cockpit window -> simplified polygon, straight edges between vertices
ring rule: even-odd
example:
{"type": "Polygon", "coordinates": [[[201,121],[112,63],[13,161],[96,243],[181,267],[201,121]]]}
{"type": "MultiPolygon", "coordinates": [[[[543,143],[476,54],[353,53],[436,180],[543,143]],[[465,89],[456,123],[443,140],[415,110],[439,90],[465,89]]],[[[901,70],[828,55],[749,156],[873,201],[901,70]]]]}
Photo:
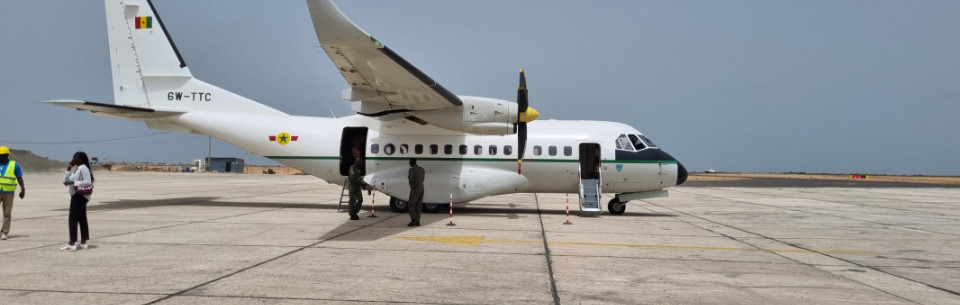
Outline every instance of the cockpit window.
{"type": "Polygon", "coordinates": [[[639,136],[646,145],[647,146],[652,148],[656,148],[657,146],[648,138],[641,134],[639,136]]]}
{"type": "Polygon", "coordinates": [[[642,150],[646,148],[646,145],[642,142],[641,141],[637,135],[632,134],[628,135],[628,136],[632,145],[637,151],[642,150]]]}
{"type": "Polygon", "coordinates": [[[625,134],[622,134],[617,138],[616,143],[616,150],[634,151],[634,150],[633,146],[628,138],[625,134]]]}

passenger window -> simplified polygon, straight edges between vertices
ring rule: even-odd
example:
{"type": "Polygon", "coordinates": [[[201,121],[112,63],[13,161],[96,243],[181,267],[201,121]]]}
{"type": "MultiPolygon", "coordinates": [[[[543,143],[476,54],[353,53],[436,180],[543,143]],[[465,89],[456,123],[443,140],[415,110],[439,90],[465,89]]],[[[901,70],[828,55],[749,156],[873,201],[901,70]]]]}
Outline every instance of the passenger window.
{"type": "Polygon", "coordinates": [[[548,154],[551,156],[556,156],[557,152],[557,147],[555,146],[549,146],[548,150],[548,154]]]}
{"type": "Polygon", "coordinates": [[[439,146],[435,144],[431,144],[430,147],[430,153],[431,155],[435,155],[439,153],[439,146]]]}
{"type": "Polygon", "coordinates": [[[492,156],[497,155],[497,146],[494,145],[490,145],[489,148],[489,154],[492,156]]]}
{"type": "Polygon", "coordinates": [[[477,155],[481,155],[482,153],[482,149],[483,149],[482,145],[475,145],[474,148],[474,154],[477,155]]]}
{"type": "Polygon", "coordinates": [[[373,154],[378,154],[379,152],[379,144],[378,144],[375,143],[371,145],[370,152],[373,154]]]}
{"type": "Polygon", "coordinates": [[[459,154],[462,155],[466,155],[468,152],[468,147],[466,144],[463,144],[459,145],[459,154]]]}
{"type": "Polygon", "coordinates": [[[403,154],[402,155],[408,154],[409,150],[409,148],[408,144],[401,144],[399,150],[399,154],[403,154]]]}
{"type": "Polygon", "coordinates": [[[448,144],[444,146],[444,154],[449,155],[451,155],[453,152],[453,145],[448,144]]]}
{"type": "Polygon", "coordinates": [[[423,153],[423,150],[424,148],[422,144],[416,144],[414,148],[415,149],[415,153],[418,154],[418,155],[423,153]]]}
{"type": "Polygon", "coordinates": [[[564,156],[571,156],[573,150],[571,146],[565,146],[564,149],[564,156]]]}
{"type": "Polygon", "coordinates": [[[538,145],[537,145],[533,147],[533,154],[536,156],[540,156],[542,153],[542,147],[538,145]]]}
{"type": "Polygon", "coordinates": [[[394,144],[390,143],[392,144],[386,144],[384,147],[384,153],[387,155],[391,155],[395,152],[395,148],[394,144]]]}
{"type": "Polygon", "coordinates": [[[504,155],[508,155],[506,156],[512,155],[512,146],[510,145],[505,145],[504,148],[504,155]]]}

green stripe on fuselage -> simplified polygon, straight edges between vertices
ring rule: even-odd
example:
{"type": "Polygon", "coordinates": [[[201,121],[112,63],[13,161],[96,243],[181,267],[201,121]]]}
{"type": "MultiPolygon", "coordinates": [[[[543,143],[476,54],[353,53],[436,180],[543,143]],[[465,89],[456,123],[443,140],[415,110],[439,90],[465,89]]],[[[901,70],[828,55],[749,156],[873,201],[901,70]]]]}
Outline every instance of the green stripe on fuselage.
{"type": "MultiPolygon", "coordinates": [[[[367,160],[394,161],[406,161],[415,157],[418,161],[432,161],[455,162],[516,162],[516,159],[510,158],[447,158],[425,157],[409,156],[411,157],[367,157],[367,160]]],[[[275,160],[339,160],[339,156],[264,156],[267,158],[275,160]]],[[[661,161],[653,160],[603,160],[600,162],[609,163],[648,164],[650,163],[655,164],[659,163],[670,164],[676,164],[678,161],[670,160],[665,160],[661,161]]],[[[524,162],[567,163],[578,163],[579,159],[526,159],[525,157],[524,162]]]]}

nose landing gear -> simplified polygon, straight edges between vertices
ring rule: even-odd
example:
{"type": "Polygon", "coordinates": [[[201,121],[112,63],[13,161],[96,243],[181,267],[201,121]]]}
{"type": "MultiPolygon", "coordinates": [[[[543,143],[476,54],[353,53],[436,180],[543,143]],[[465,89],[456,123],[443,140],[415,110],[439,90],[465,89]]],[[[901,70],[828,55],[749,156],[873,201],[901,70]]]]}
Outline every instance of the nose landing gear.
{"type": "Polygon", "coordinates": [[[620,215],[624,214],[626,206],[626,202],[621,202],[619,198],[620,197],[615,197],[609,201],[608,206],[608,210],[611,214],[616,215],[620,215]]]}

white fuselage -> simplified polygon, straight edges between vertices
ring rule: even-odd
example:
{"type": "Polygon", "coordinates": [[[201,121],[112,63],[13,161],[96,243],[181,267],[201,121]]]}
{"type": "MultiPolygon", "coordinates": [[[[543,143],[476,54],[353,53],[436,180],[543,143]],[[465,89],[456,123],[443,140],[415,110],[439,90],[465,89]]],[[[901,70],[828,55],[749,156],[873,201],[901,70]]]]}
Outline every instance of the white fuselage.
{"type": "Polygon", "coordinates": [[[640,134],[635,128],[615,122],[542,120],[529,123],[528,140],[522,166],[522,174],[518,174],[516,135],[486,136],[457,133],[403,119],[384,121],[357,115],[340,118],[330,118],[193,111],[175,117],[162,119],[166,128],[181,125],[197,133],[205,134],[290,166],[334,184],[342,184],[345,178],[340,171],[340,153],[341,133],[345,127],[365,127],[369,129],[365,141],[366,181],[380,191],[397,198],[405,199],[410,191],[407,180],[408,161],[415,157],[426,172],[424,202],[446,203],[452,194],[453,202],[465,202],[488,196],[519,192],[578,193],[580,166],[579,145],[583,143],[599,144],[603,192],[611,193],[630,193],[657,190],[676,185],[678,163],[669,160],[641,161],[616,159],[616,138],[623,134],[640,134]],[[297,139],[282,145],[269,137],[285,133],[297,139]]]}

